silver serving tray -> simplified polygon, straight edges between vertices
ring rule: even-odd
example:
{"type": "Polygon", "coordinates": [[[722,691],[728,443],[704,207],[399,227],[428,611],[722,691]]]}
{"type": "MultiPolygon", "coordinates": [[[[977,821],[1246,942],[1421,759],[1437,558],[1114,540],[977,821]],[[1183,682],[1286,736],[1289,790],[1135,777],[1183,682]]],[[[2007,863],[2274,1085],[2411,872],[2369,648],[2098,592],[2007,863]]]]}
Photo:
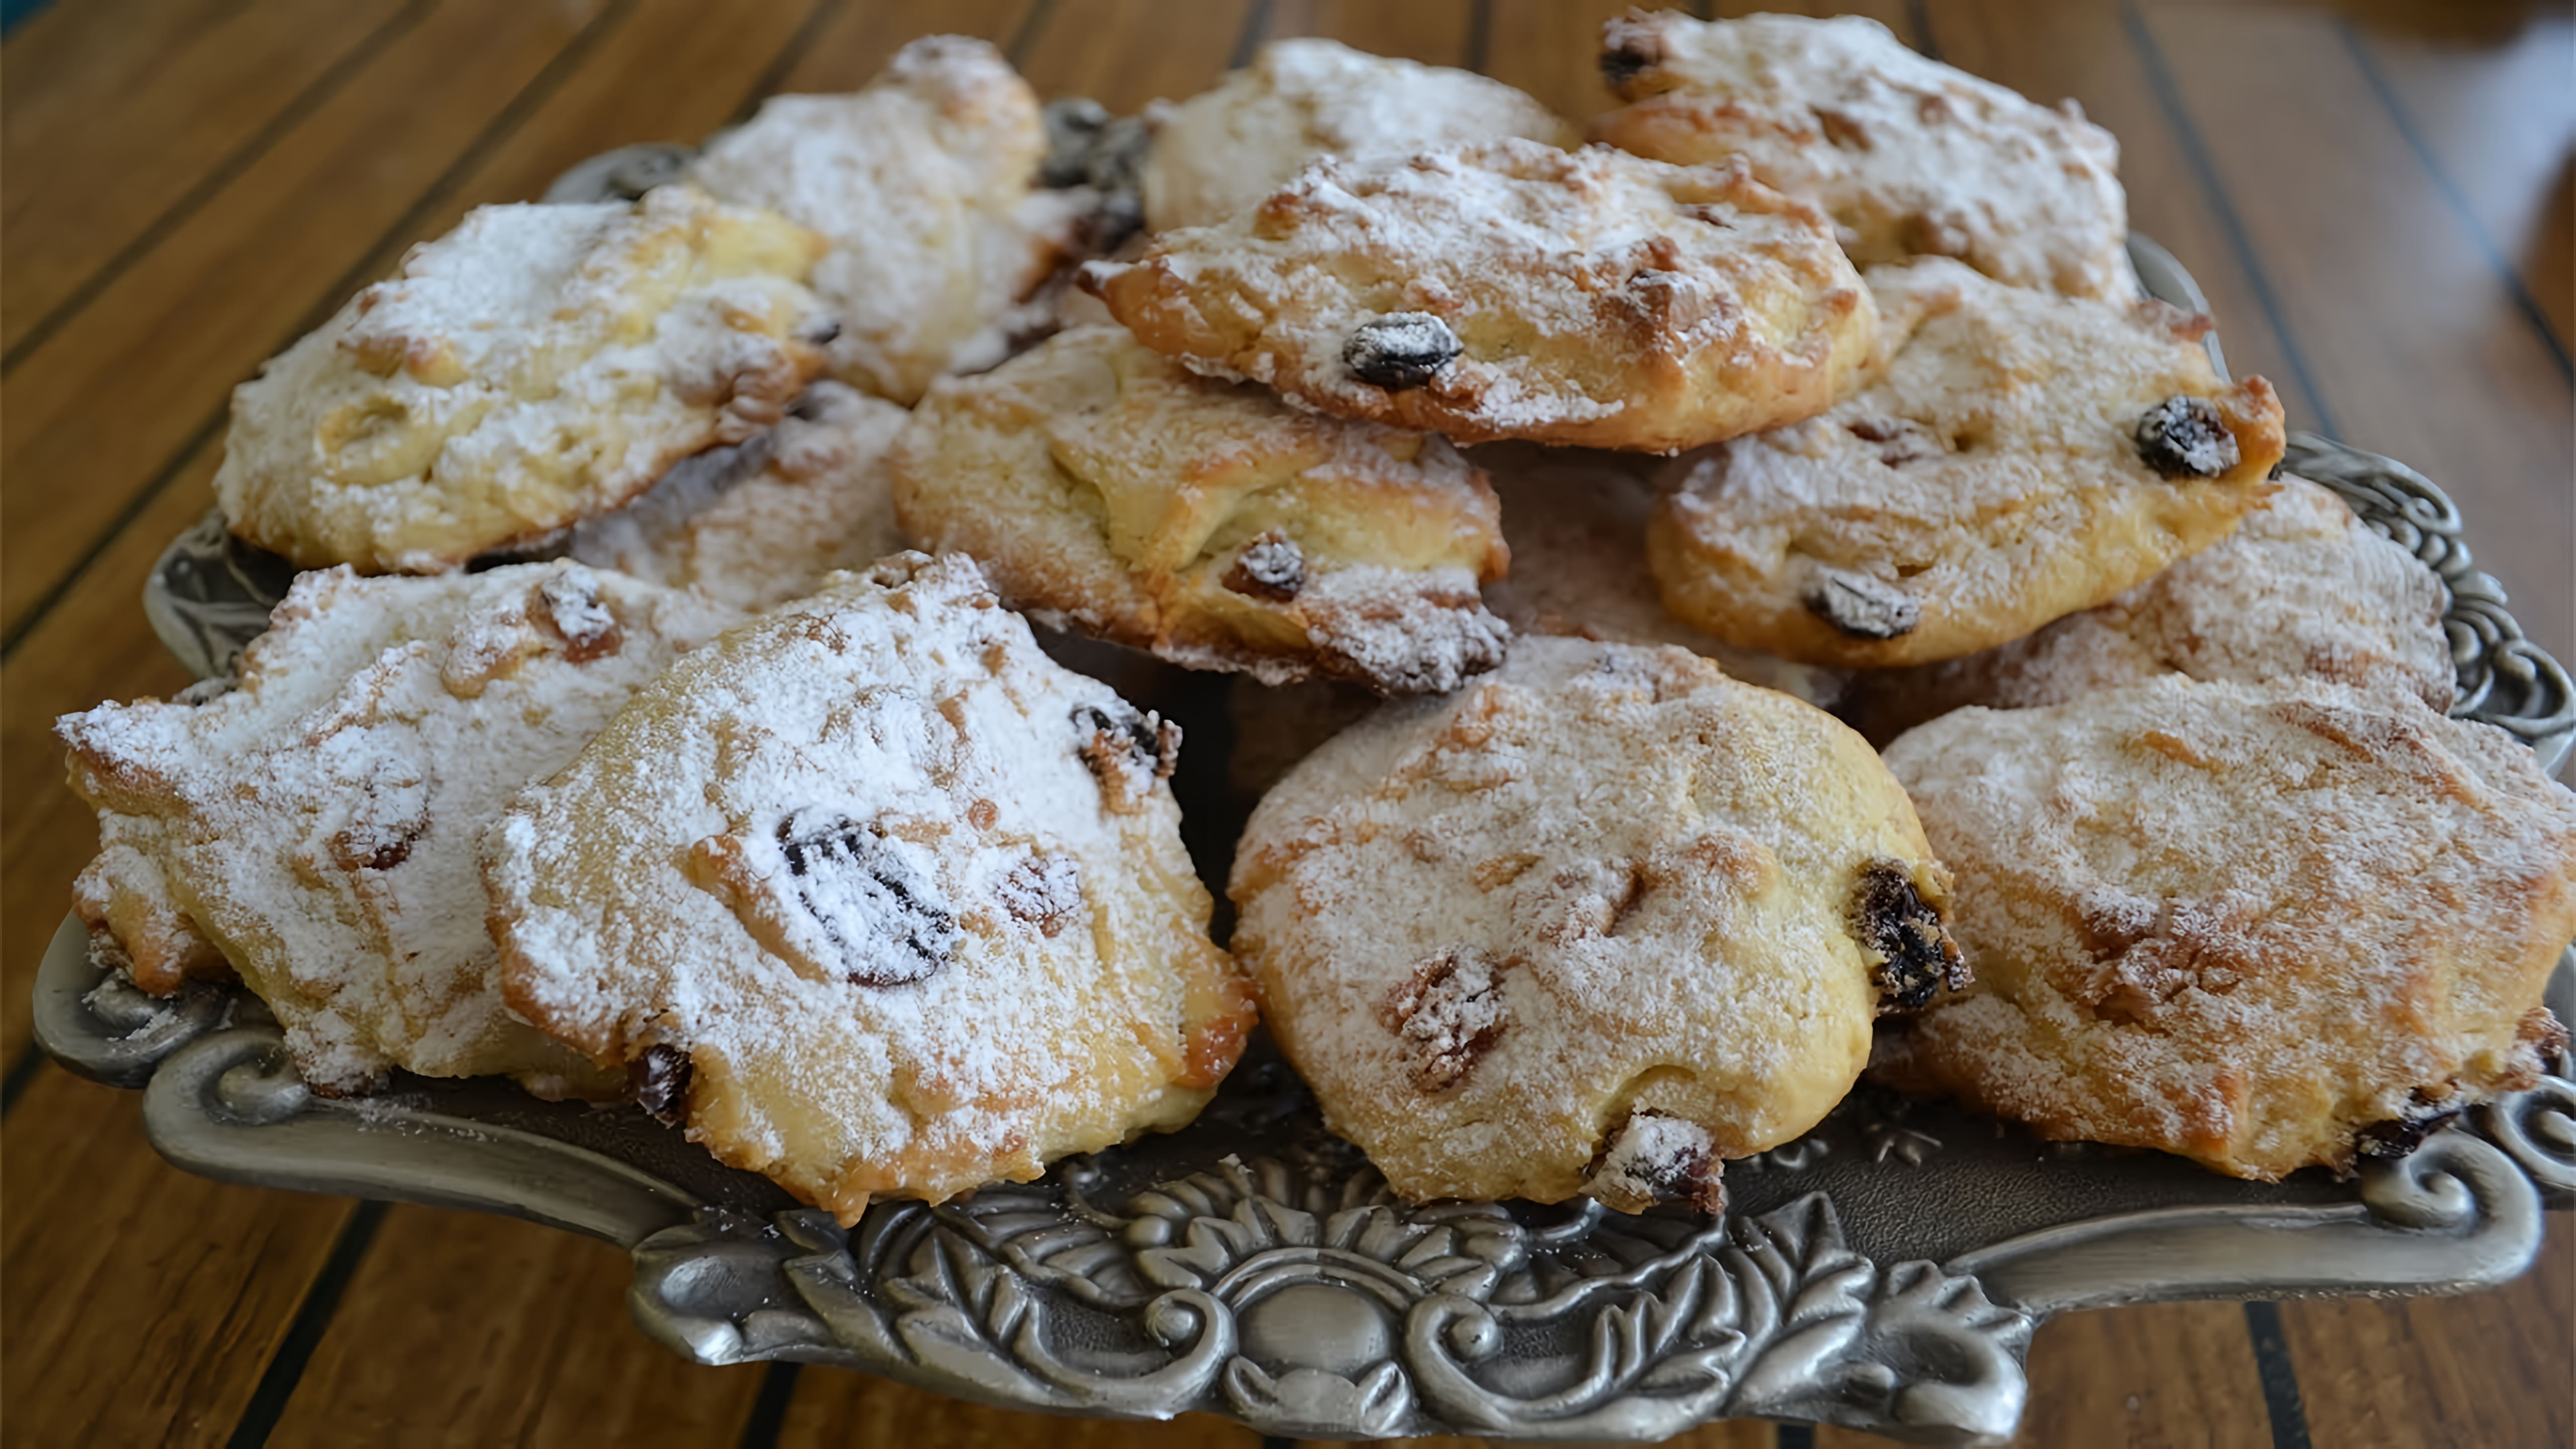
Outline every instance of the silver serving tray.
{"type": "MultiPolygon", "coordinates": [[[[2507,1282],[2532,1263],[2544,1208],[2576,1194],[2576,1087],[2563,1060],[2540,1086],[2456,1118],[2407,1158],[2265,1186],[2228,1179],[2160,1154],[2041,1142],[2016,1128],[1864,1087],[1800,1141],[1728,1167],[1726,1216],[1504,1203],[1404,1204],[1321,1120],[1296,1076],[1260,1040],[1196,1124],[940,1206],[882,1202],[849,1231],[633,1109],[541,1103],[498,1081],[406,1079],[364,1100],[321,1099],[295,1077],[266,1008],[240,989],[200,986],[157,1000],[93,963],[78,921],[65,921],[42,964],[32,1016],[37,1041],[74,1072],[141,1091],[149,1140],[176,1166],[222,1180],[499,1212],[599,1237],[633,1251],[633,1316],[655,1339],[704,1364],[776,1359],[845,1365],[1002,1407],[1138,1419],[1210,1411],[1270,1435],[1657,1439],[1722,1416],[1824,1421],[1934,1444],[1994,1443],[2012,1434],[2026,1398],[2024,1355],[2036,1324],[2063,1310],[2172,1299],[2463,1292],[2507,1282]]],[[[2473,569],[2455,507],[2409,468],[2297,433],[2287,466],[2332,488],[2445,579],[2462,714],[2512,731],[2555,773],[2576,743],[2576,685],[2521,634],[2493,580],[2473,569]]],[[[235,543],[213,516],[172,545],[145,592],[155,632],[201,675],[225,673],[292,571],[235,543]]],[[[1222,788],[1223,692],[1168,670],[1157,702],[1216,735],[1215,758],[1178,780],[1202,860],[1222,854],[1241,813],[1222,788]]],[[[2163,251],[2140,239],[2132,252],[2152,292],[2199,310],[2199,291],[2163,251]]],[[[668,171],[659,151],[602,157],[572,200],[668,171]]],[[[2576,1022],[2576,949],[2549,993],[2560,1019],[2576,1022]]]]}

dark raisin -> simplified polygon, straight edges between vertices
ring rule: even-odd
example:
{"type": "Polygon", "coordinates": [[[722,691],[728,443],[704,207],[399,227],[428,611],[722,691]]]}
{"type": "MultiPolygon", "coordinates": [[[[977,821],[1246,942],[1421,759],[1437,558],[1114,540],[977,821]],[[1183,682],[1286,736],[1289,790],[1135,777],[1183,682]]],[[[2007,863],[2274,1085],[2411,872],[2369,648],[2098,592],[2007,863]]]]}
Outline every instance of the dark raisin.
{"type": "Polygon", "coordinates": [[[2408,1156],[2428,1137],[2462,1113],[2462,1107],[2440,1105],[2428,1100],[2420,1090],[2404,1116],[2366,1125],[2355,1133],[2356,1154],[2362,1158],[2393,1159],[2408,1156]]]}
{"type": "Polygon", "coordinates": [[[1282,603],[1294,597],[1306,583],[1305,561],[1297,544],[1281,529],[1271,529],[1248,542],[1221,581],[1229,591],[1282,603]]]}
{"type": "Polygon", "coordinates": [[[1851,918],[1855,935],[1865,947],[1884,958],[1872,971],[1882,1012],[1920,1009],[1944,986],[1956,991],[1969,985],[1970,975],[1940,916],[1921,899],[1905,866],[1884,858],[1864,865],[1852,903],[1851,918]]]}
{"type": "Polygon", "coordinates": [[[1442,319],[1426,312],[1394,313],[1371,320],[1355,330],[1343,349],[1343,361],[1359,379],[1389,391],[1403,391],[1425,386],[1463,350],[1460,340],[1442,319]]]}
{"type": "Polygon", "coordinates": [[[1598,59],[1599,69],[1606,83],[1624,99],[1638,99],[1624,89],[1645,72],[1661,64],[1665,58],[1662,38],[1652,21],[1639,16],[1628,20],[1614,20],[1604,27],[1604,48],[1598,59]]]}
{"type": "Polygon", "coordinates": [[[829,941],[849,983],[881,987],[923,980],[943,967],[960,941],[955,914],[940,901],[933,881],[876,829],[839,816],[817,816],[800,811],[779,826],[779,843],[799,903],[829,941]]]}
{"type": "Polygon", "coordinates": [[[1705,1130],[1687,1121],[1646,1109],[1635,1109],[1606,1136],[1586,1174],[1586,1193],[1621,1211],[1640,1212],[1658,1202],[1686,1202],[1706,1214],[1723,1214],[1727,1202],[1722,1179],[1723,1166],[1705,1130]]]}
{"type": "Polygon", "coordinates": [[[629,1065],[629,1082],[636,1100],[650,1115],[670,1126],[683,1125],[688,1091],[694,1071],[691,1059],[685,1051],[669,1044],[655,1044],[629,1065]]]}
{"type": "Polygon", "coordinates": [[[2215,407],[2205,399],[2186,394],[2167,399],[2143,413],[2134,427],[2134,438],[2143,462],[2165,478],[2218,476],[2237,466],[2241,457],[2236,441],[2224,426],[2215,407]]]}
{"type": "Polygon", "coordinates": [[[2266,475],[2266,481],[2278,481],[2283,475],[2285,471],[2285,462],[2276,461],[2268,471],[2266,475]]]}
{"type": "Polygon", "coordinates": [[[1414,1086],[1425,1093],[1442,1092],[1464,1080],[1504,1034],[1508,1024],[1502,990],[1502,968],[1471,947],[1452,946],[1423,959],[1382,1004],[1378,1014],[1381,1024],[1397,1037],[1409,1061],[1414,1086]]]}
{"type": "Polygon", "coordinates": [[[597,578],[586,569],[567,566],[545,578],[536,588],[536,612],[564,642],[563,659],[577,665],[614,653],[621,645],[621,633],[617,619],[601,597],[597,578]]]}
{"type": "Polygon", "coordinates": [[[1176,767],[1181,729],[1153,712],[1139,713],[1121,703],[1114,711],[1093,705],[1078,705],[1071,714],[1077,733],[1076,751],[1097,776],[1106,776],[1110,771],[1147,770],[1156,778],[1168,778],[1176,767]]]}
{"type": "Polygon", "coordinates": [[[1820,566],[1801,599],[1806,607],[1844,634],[1863,639],[1881,640],[1902,637],[1920,624],[1921,604],[1894,585],[1871,576],[1820,566]]]}

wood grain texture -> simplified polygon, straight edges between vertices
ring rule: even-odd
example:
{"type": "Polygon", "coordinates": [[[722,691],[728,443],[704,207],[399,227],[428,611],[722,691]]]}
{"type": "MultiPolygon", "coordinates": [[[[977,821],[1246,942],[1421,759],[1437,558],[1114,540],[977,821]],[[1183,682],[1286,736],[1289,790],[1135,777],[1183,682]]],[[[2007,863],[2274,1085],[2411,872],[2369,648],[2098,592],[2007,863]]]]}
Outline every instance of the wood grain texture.
{"type": "Polygon", "coordinates": [[[12,37],[0,58],[12,104],[0,134],[0,221],[12,234],[0,271],[0,342],[13,352],[38,319],[47,319],[133,244],[167,212],[308,97],[307,88],[332,77],[351,53],[383,40],[378,31],[405,9],[401,0],[289,0],[257,6],[141,6],[126,1],[64,7],[31,34],[12,37]],[[174,44],[133,45],[129,27],[175,25],[185,38],[174,44]]]}
{"type": "Polygon", "coordinates": [[[2576,255],[2571,255],[2571,235],[2576,235],[2576,82],[2576,17],[2535,5],[2468,5],[2438,6],[2426,19],[2366,11],[2343,28],[2343,37],[2376,88],[2382,88],[2410,141],[2421,146],[2442,183],[2443,201],[2461,207],[2501,265],[2515,273],[2562,353],[2576,340],[2576,255]]]}
{"type": "MultiPolygon", "coordinates": [[[[2238,1304],[2193,1303],[2075,1313],[2045,1323],[2034,1338],[2029,1361],[2030,1400],[2013,1449],[2270,1449],[2274,1444],[2242,1309],[2238,1304]]],[[[1896,1440],[1826,1427],[1816,1432],[1816,1449],[1849,1449],[1893,1445],[1896,1440]]]]}
{"type": "Polygon", "coordinates": [[[1599,74],[1600,34],[1603,21],[1624,14],[1632,7],[1621,0],[1491,0],[1487,47],[1482,69],[1489,75],[1517,87],[1579,124],[1616,103],[1599,74]]]}
{"type": "Polygon", "coordinates": [[[528,5],[512,0],[452,0],[245,171],[108,291],[0,384],[0,408],[9,422],[0,447],[0,617],[15,634],[30,604],[47,595],[193,441],[220,426],[230,389],[355,291],[392,232],[409,240],[406,213],[484,129],[570,45],[607,0],[528,5]]]}
{"type": "Polygon", "coordinates": [[[1276,0],[1265,39],[1310,36],[1330,38],[1374,54],[1399,57],[1434,65],[1459,67],[1472,65],[1474,5],[1468,0],[1409,0],[1399,4],[1378,0],[1276,0]]]}
{"type": "Polygon", "coordinates": [[[398,1204],[388,1214],[268,1442],[275,1449],[347,1445],[731,1443],[748,1413],[764,1372],[760,1367],[712,1368],[688,1364],[637,1331],[624,1310],[632,1260],[613,1246],[515,1220],[398,1204]]]}
{"type": "MultiPolygon", "coordinates": [[[[1011,41],[1042,95],[1088,94],[1121,111],[1211,84],[1248,35],[1331,34],[1368,49],[1487,69],[1580,120],[1610,103],[1594,69],[1599,23],[1627,0],[1267,0],[903,0],[778,0],[721,9],[666,0],[432,0],[378,53],[358,53],[406,0],[85,0],[55,5],[2,49],[0,340],[11,342],[182,198],[193,198],[0,384],[0,621],[54,596],[0,671],[0,1061],[24,1049],[26,986],[95,836],[87,811],[61,786],[53,714],[182,684],[133,604],[152,557],[206,506],[225,392],[358,285],[481,201],[527,198],[571,160],[635,139],[694,139],[772,90],[858,86],[905,40],[939,29],[1011,41]]],[[[2045,101],[2072,95],[2121,138],[2135,224],[2177,251],[2210,291],[2233,362],[2280,385],[2294,416],[2415,462],[2462,499],[2481,558],[2513,587],[2526,624],[2563,655],[2570,649],[2570,398],[2563,361],[2571,295],[2570,20],[2536,3],[2349,0],[2333,5],[2088,0],[1711,0],[1703,14],[1779,8],[1873,14],[1916,43],[2045,101]]],[[[223,1443],[351,1211],[343,1201],[218,1186],[164,1168],[140,1138],[137,1100],[44,1069],[0,1130],[0,1335],[12,1443],[223,1443]]],[[[691,1368],[637,1335],[617,1303],[628,1269],[614,1250],[518,1224],[401,1207],[389,1214],[280,1421],[276,1442],[733,1443],[770,1376],[691,1368]]],[[[2459,1299],[2289,1304],[2280,1310],[2316,1445],[2566,1445],[2576,1434],[2565,1378],[2576,1353],[2576,1234],[2559,1214],[2541,1268],[2506,1290],[2459,1299]]],[[[2021,1445],[2269,1445],[2242,1310],[2221,1303],[2078,1314],[2041,1330],[2021,1445]]],[[[923,1449],[1058,1442],[1252,1448],[1258,1438],[1214,1419],[1132,1427],[978,1409],[849,1372],[807,1368],[793,1377],[777,1442],[802,1445],[921,1440],[923,1449]]],[[[1710,1449],[1773,1445],[1771,1427],[1714,1425],[1672,1442],[1710,1449]]],[[[1882,1442],[1828,1428],[1818,1445],[1882,1442]]]]}
{"type": "Polygon", "coordinates": [[[223,1444],[353,1205],[346,1200],[230,1186],[187,1175],[165,1164],[142,1138],[137,1097],[48,1067],[0,1128],[7,1169],[0,1190],[0,1275],[8,1285],[0,1301],[0,1395],[6,1395],[9,1443],[34,1445],[223,1444]]]}
{"type": "Polygon", "coordinates": [[[1026,42],[1019,68],[1042,97],[1087,96],[1119,114],[1133,113],[1156,98],[1182,99],[1213,84],[1230,65],[1252,15],[1251,0],[1202,0],[1188,4],[1159,3],[1155,0],[1058,0],[1041,11],[1026,42]]]}
{"type": "Polygon", "coordinates": [[[2484,1449],[2559,1449],[2576,1441],[2576,1406],[2569,1391],[2571,1365],[2576,1363],[2576,1218],[2552,1213],[2541,1259],[2529,1275],[2499,1290],[2453,1298],[2317,1301],[2282,1305],[2281,1313],[2315,1445],[2357,1449],[2408,1449],[2417,1445],[2474,1445],[2484,1449]]]}
{"type": "Polygon", "coordinates": [[[2221,184],[2237,199],[2252,243],[2266,258],[2282,316],[2322,393],[2323,415],[2346,442],[2409,462],[2461,504],[2475,556],[2507,586],[2531,635],[2561,660],[2576,656],[2576,578],[2568,567],[2576,526],[2576,396],[2460,216],[2437,197],[2432,179],[2326,17],[2298,9],[2175,2],[2145,6],[2143,29],[2168,59],[2177,90],[2208,138],[2221,184]]]}
{"type": "Polygon", "coordinates": [[[211,441],[197,451],[147,509],[129,524],[16,651],[0,664],[0,710],[0,1062],[15,1062],[28,1043],[27,1004],[42,952],[69,907],[72,879],[96,851],[95,815],[66,785],[63,752],[50,731],[55,717],[105,701],[168,696],[191,681],[154,638],[137,602],[144,581],[165,542],[194,523],[211,504],[206,492],[220,453],[211,441]]]}

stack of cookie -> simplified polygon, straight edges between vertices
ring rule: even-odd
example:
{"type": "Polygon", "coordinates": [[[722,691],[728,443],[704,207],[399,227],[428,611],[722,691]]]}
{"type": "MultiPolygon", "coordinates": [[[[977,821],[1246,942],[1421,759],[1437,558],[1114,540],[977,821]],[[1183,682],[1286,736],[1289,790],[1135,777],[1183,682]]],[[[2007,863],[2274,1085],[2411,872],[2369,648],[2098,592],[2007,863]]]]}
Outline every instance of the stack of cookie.
{"type": "Polygon", "coordinates": [[[1262,1016],[1340,1131],[1406,1196],[1721,1204],[1721,1165],[1803,1134],[1867,1069],[2068,1135],[2170,1149],[2252,1176],[2397,1148],[2444,1112],[2528,1080],[2555,1041],[2538,982],[2576,925],[2576,804],[2495,731],[2451,720],[2440,584],[2317,487],[2281,477],[2282,413],[2267,384],[2214,371],[2200,319],[2137,296],[2108,134],[1909,52],[1873,22],[1638,14],[1607,27],[1603,70],[1625,105],[1581,129],[1489,79],[1294,40],[1141,127],[1066,110],[1052,154],[1036,97],[987,45],[932,37],[854,96],[780,97],[635,203],[483,208],[241,387],[217,494],[239,535],[308,569],[233,684],[62,722],[105,842],[79,893],[98,951],[151,989],[234,972],[276,1006],[299,1068],[324,1090],[367,1091],[392,1073],[509,1073],[543,1092],[627,1096],[847,1220],[878,1195],[942,1198],[1192,1117],[1262,1016]],[[1237,678],[1238,780],[1257,796],[1232,864],[1233,950],[1217,948],[1170,786],[1178,729],[1041,653],[1028,621],[1237,678]]]}

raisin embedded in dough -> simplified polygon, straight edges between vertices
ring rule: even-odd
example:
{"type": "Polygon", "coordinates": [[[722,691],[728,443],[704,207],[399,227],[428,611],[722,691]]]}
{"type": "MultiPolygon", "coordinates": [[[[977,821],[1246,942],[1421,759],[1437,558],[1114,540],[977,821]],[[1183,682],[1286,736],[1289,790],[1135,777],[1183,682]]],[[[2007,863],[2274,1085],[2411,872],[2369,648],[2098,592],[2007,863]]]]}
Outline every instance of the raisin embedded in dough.
{"type": "Polygon", "coordinates": [[[1426,313],[1397,313],[1365,322],[1355,329],[1342,352],[1344,362],[1360,380],[1392,392],[1425,386],[1463,350],[1456,334],[1439,317],[1426,313]]]}
{"type": "Polygon", "coordinates": [[[2235,469],[2241,457],[2238,445],[2216,409],[2206,398],[2186,394],[2167,399],[2141,415],[2133,431],[2142,459],[2163,478],[2213,478],[2235,469]]]}
{"type": "Polygon", "coordinates": [[[1864,741],[1825,713],[1679,649],[1531,635],[1500,669],[1443,698],[1382,707],[1314,750],[1259,802],[1238,846],[1229,892],[1239,909],[1232,947],[1260,984],[1266,1025],[1314,1093],[1331,1128],[1366,1151],[1394,1191],[1410,1199],[1593,1198],[1626,1211],[1678,1199],[1714,1209],[1720,1165],[1795,1139],[1840,1101],[1864,1067],[1889,959],[1954,979],[1940,928],[1949,890],[1899,787],[1864,741]],[[1883,883],[1856,902],[1864,876],[1883,883]]]}
{"type": "Polygon", "coordinates": [[[1042,655],[1025,620],[1001,606],[971,559],[900,554],[738,627],[651,683],[566,767],[518,796],[485,840],[484,879],[511,1009],[604,1069],[628,1071],[721,1160],[765,1175],[849,1222],[877,1195],[938,1201],[992,1182],[1035,1179],[1052,1160],[1188,1123],[1235,1061],[1254,1016],[1247,983],[1207,935],[1211,904],[1182,845],[1169,776],[1180,732],[1042,655]]]}

